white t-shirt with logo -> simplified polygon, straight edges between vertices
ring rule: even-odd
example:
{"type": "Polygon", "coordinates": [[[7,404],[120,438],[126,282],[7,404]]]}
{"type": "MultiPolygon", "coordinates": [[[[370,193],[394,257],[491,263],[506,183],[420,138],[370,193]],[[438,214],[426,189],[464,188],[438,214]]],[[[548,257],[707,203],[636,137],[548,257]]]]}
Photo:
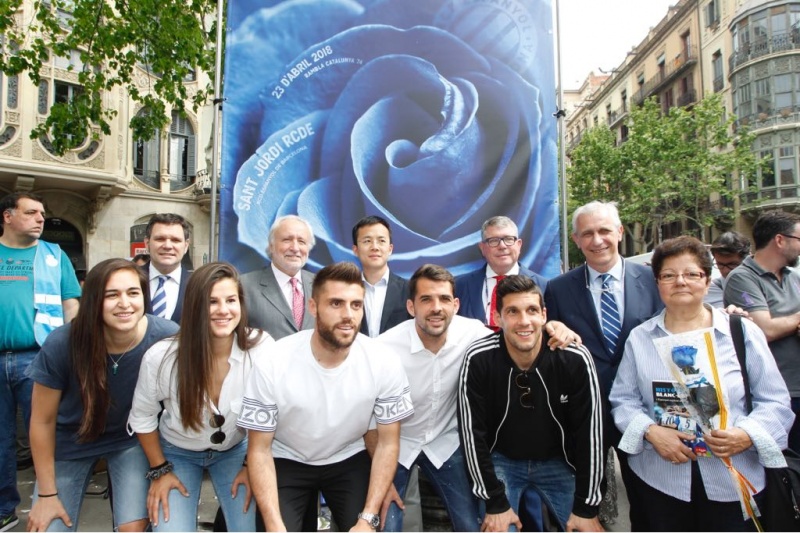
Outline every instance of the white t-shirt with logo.
{"type": "Polygon", "coordinates": [[[312,353],[310,345],[313,330],[305,330],[279,340],[272,349],[274,355],[256,360],[245,388],[242,410],[237,423],[247,430],[275,432],[272,450],[274,457],[288,459],[312,465],[323,465],[337,463],[365,449],[363,437],[369,428],[373,414],[378,424],[389,424],[413,415],[409,384],[398,355],[378,341],[359,333],[346,359],[337,368],[327,369],[319,365],[312,353]]]}

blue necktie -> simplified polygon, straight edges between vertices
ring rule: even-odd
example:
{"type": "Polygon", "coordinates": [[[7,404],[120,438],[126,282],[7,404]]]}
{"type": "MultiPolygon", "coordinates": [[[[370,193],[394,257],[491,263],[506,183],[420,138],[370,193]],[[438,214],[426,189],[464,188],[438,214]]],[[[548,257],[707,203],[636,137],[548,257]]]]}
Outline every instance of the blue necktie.
{"type": "Polygon", "coordinates": [[[167,303],[166,298],[166,293],[164,285],[169,278],[169,276],[161,275],[158,277],[159,283],[152,301],[153,314],[160,317],[165,318],[166,316],[167,303]]]}
{"type": "Polygon", "coordinates": [[[601,274],[602,285],[601,300],[601,320],[604,338],[607,349],[612,356],[615,352],[618,340],[621,330],[621,324],[619,310],[616,301],[609,284],[611,278],[610,274],[601,274]]]}

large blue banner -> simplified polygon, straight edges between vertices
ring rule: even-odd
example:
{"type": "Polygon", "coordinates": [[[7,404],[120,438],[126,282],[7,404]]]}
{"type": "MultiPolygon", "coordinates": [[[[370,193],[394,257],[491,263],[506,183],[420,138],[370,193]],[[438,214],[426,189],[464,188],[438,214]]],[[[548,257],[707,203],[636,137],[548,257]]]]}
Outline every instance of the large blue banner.
{"type": "Polygon", "coordinates": [[[523,243],[520,263],[550,278],[560,270],[557,167],[552,6],[550,0],[229,0],[224,88],[220,225],[220,256],[247,272],[265,265],[268,229],[277,216],[296,213],[311,222],[318,243],[309,256],[312,271],[337,260],[353,260],[351,228],[364,215],[379,215],[391,221],[395,250],[389,263],[391,270],[406,278],[425,261],[443,265],[458,276],[483,263],[478,246],[481,222],[494,215],[507,215],[518,224],[523,243]]]}

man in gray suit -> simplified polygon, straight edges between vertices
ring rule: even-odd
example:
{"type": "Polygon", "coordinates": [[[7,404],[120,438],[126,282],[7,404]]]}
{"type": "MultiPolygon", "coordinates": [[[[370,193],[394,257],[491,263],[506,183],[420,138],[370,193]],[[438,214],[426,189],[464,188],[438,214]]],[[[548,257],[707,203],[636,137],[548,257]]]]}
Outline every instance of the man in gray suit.
{"type": "Polygon", "coordinates": [[[309,254],[315,243],[315,239],[310,223],[296,215],[287,215],[276,219],[269,232],[267,254],[272,262],[260,270],[245,274],[242,279],[250,326],[264,329],[276,340],[305,329],[312,329],[314,325],[314,318],[308,311],[308,306],[314,274],[303,269],[308,259],[309,254]]]}

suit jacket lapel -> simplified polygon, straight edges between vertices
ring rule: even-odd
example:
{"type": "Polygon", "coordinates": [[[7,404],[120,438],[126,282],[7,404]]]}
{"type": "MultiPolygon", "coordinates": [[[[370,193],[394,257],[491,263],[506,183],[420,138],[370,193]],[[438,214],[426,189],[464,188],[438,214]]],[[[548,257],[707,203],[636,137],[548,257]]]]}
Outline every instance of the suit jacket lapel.
{"type": "Polygon", "coordinates": [[[401,290],[401,284],[396,276],[390,273],[387,286],[386,297],[383,306],[380,325],[380,331],[385,331],[387,323],[390,317],[392,309],[396,301],[402,297],[401,290]]]}
{"type": "Polygon", "coordinates": [[[261,279],[261,291],[267,301],[272,305],[288,320],[290,324],[294,325],[294,320],[292,310],[290,309],[274,275],[271,265],[263,269],[261,279]]]}
{"type": "MultiPolygon", "coordinates": [[[[301,276],[304,298],[304,310],[302,324],[301,323],[302,329],[313,329],[315,321],[314,317],[309,313],[309,302],[312,293],[313,277],[311,273],[301,269],[301,276]]],[[[294,323],[293,316],[290,322],[294,323]]]]}

